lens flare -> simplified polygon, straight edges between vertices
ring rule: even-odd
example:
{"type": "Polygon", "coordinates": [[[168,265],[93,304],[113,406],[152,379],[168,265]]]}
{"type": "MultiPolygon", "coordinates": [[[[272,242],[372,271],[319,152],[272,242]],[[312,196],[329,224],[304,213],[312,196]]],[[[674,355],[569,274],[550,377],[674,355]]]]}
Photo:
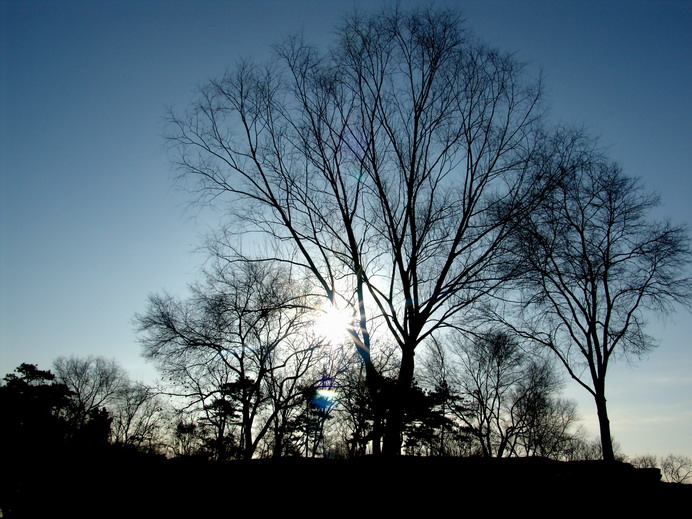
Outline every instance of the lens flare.
{"type": "Polygon", "coordinates": [[[313,405],[321,409],[329,408],[335,404],[337,400],[337,391],[330,389],[318,389],[313,399],[313,405]]]}

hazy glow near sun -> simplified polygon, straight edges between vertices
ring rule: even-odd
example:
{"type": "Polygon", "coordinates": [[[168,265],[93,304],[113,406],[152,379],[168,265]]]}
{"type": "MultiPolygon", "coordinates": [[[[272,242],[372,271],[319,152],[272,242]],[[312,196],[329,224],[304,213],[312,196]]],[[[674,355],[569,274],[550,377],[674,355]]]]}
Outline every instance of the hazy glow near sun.
{"type": "Polygon", "coordinates": [[[315,321],[315,333],[324,339],[326,343],[333,345],[341,344],[347,337],[348,330],[352,322],[352,312],[347,308],[339,308],[326,301],[319,310],[320,314],[315,321]]]}

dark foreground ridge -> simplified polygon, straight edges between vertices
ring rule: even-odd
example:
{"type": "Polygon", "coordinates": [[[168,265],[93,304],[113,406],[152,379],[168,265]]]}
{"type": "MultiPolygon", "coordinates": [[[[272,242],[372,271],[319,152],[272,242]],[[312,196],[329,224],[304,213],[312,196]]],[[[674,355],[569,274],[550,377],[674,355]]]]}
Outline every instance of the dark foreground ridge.
{"type": "Polygon", "coordinates": [[[319,514],[364,513],[368,515],[420,514],[466,515],[473,512],[522,511],[541,516],[574,510],[607,513],[672,510],[692,500],[692,486],[662,483],[658,469],[636,469],[628,464],[591,461],[562,462],[541,458],[434,458],[404,457],[388,459],[366,457],[349,460],[336,460],[292,458],[215,463],[199,459],[167,459],[156,456],[112,454],[59,456],[43,468],[33,463],[14,468],[12,476],[3,486],[2,505],[4,517],[195,517],[264,516],[268,513],[319,514]]]}

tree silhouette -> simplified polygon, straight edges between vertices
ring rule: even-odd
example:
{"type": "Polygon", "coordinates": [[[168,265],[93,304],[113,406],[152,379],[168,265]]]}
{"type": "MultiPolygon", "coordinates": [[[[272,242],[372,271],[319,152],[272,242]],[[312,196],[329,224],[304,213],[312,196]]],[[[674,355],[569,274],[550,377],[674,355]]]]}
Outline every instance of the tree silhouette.
{"type": "Polygon", "coordinates": [[[306,457],[315,457],[320,453],[324,454],[326,447],[325,428],[328,420],[332,419],[332,412],[337,402],[331,395],[332,389],[322,381],[318,381],[316,384],[304,387],[302,393],[301,411],[290,424],[288,428],[292,434],[296,453],[301,454],[306,457]]]}
{"type": "Polygon", "coordinates": [[[2,448],[3,458],[27,457],[39,457],[64,446],[71,435],[68,413],[71,403],[71,394],[68,387],[55,381],[55,375],[49,371],[41,370],[34,364],[22,363],[15,372],[4,376],[5,384],[0,387],[0,400],[3,411],[3,425],[0,429],[2,436],[0,443],[2,448]]]}
{"type": "Polygon", "coordinates": [[[64,357],[60,356],[53,362],[57,380],[67,386],[71,394],[68,418],[74,427],[92,431],[98,427],[105,432],[104,442],[109,439],[116,444],[143,450],[156,450],[160,442],[162,401],[154,389],[140,382],[131,381],[124,369],[114,360],[91,356],[83,357],[64,357]]]}
{"type": "Polygon", "coordinates": [[[688,456],[676,455],[671,454],[661,459],[661,470],[664,478],[667,481],[675,483],[687,483],[692,481],[692,461],[688,456]]]}
{"type": "Polygon", "coordinates": [[[456,452],[453,447],[462,444],[468,444],[470,437],[467,427],[462,426],[454,419],[455,411],[459,412],[462,406],[461,397],[453,392],[445,380],[430,390],[424,390],[415,383],[412,387],[406,410],[404,431],[406,453],[412,455],[443,456],[456,452]]]}
{"type": "Polygon", "coordinates": [[[158,390],[141,382],[134,382],[127,379],[118,392],[116,399],[109,408],[113,418],[111,439],[114,444],[132,448],[145,452],[158,452],[163,444],[163,435],[165,418],[164,413],[165,407],[158,390]]]}
{"type": "Polygon", "coordinates": [[[53,363],[57,380],[68,387],[72,394],[72,419],[79,424],[86,422],[89,415],[104,408],[113,408],[120,392],[129,383],[126,373],[115,361],[93,356],[82,358],[60,356],[53,363]]]}
{"type": "Polygon", "coordinates": [[[519,303],[520,324],[515,326],[516,332],[552,350],[571,376],[594,397],[598,414],[603,458],[611,461],[615,459],[606,402],[606,376],[612,360],[618,355],[636,358],[654,346],[654,340],[644,333],[645,311],[667,313],[677,303],[689,305],[692,283],[687,270],[691,258],[687,233],[685,227],[652,221],[648,213],[660,203],[657,197],[646,192],[638,180],[624,176],[619,166],[605,158],[595,147],[594,143],[579,133],[563,131],[549,144],[555,150],[543,158],[546,167],[562,173],[562,179],[540,207],[524,219],[522,229],[511,243],[516,268],[523,270],[518,286],[523,297],[519,303]]]}
{"type": "Polygon", "coordinates": [[[301,398],[302,386],[312,370],[316,370],[324,353],[320,339],[310,335],[314,305],[291,279],[288,272],[265,264],[245,263],[221,267],[208,273],[206,284],[193,286],[193,296],[187,301],[180,301],[168,296],[151,296],[148,310],[137,318],[145,355],[154,362],[173,387],[173,393],[185,399],[187,409],[197,406],[207,424],[213,427],[217,448],[216,457],[223,460],[229,454],[223,445],[235,442],[242,457],[251,459],[259,445],[288,409],[294,407],[301,398]],[[231,442],[235,429],[238,435],[231,442]]]}
{"type": "MultiPolygon", "coordinates": [[[[260,233],[272,244],[272,254],[261,258],[285,262],[302,270],[332,303],[351,305],[356,319],[350,335],[365,365],[374,412],[379,415],[382,379],[371,360],[371,328],[381,321],[400,349],[400,368],[386,417],[385,451],[392,454],[400,453],[405,404],[413,380],[415,353],[419,345],[500,285],[501,245],[517,222],[532,208],[543,189],[542,170],[533,170],[531,158],[538,141],[540,81],[525,80],[522,66],[509,56],[480,44],[462,25],[453,11],[429,9],[405,12],[395,8],[370,16],[352,15],[337,28],[338,42],[332,50],[322,53],[299,38],[290,38],[275,47],[277,59],[264,67],[246,61],[202,89],[198,101],[186,115],[171,115],[171,141],[179,153],[176,160],[182,175],[203,202],[230,200],[234,228],[260,233]]],[[[225,253],[230,259],[240,255],[238,245],[230,239],[225,253]]],[[[379,431],[374,431],[373,450],[379,450],[379,431]]]]}
{"type": "MultiPolygon", "coordinates": [[[[556,395],[562,384],[551,362],[541,356],[525,350],[517,338],[503,331],[491,330],[469,340],[454,339],[446,349],[438,349],[433,359],[428,360],[428,366],[446,364],[445,377],[440,380],[450,386],[461,402],[450,408],[469,435],[473,437],[482,456],[496,457],[524,455],[560,456],[572,437],[571,428],[576,420],[575,403],[558,399],[556,395]]],[[[437,381],[440,373],[431,373],[428,377],[437,381]]]]}

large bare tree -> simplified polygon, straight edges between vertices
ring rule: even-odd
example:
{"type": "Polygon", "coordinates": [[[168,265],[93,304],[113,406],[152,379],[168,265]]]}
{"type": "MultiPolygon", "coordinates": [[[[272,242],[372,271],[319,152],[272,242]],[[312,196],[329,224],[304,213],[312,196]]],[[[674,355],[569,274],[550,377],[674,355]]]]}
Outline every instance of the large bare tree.
{"type": "Polygon", "coordinates": [[[276,46],[276,57],[265,67],[246,61],[202,89],[197,103],[185,115],[171,115],[178,167],[203,202],[226,200],[241,232],[259,232],[274,243],[276,252],[263,258],[289,262],[301,269],[332,303],[351,305],[355,316],[351,337],[366,366],[368,385],[378,414],[386,413],[385,450],[393,454],[400,452],[403,408],[413,378],[415,349],[429,337],[503,282],[497,267],[506,235],[532,206],[543,185],[532,160],[538,136],[540,80],[526,80],[524,68],[511,57],[479,43],[452,11],[431,9],[403,12],[395,8],[373,15],[351,15],[338,27],[335,47],[322,53],[296,36],[276,46]],[[381,379],[370,359],[372,322],[383,322],[400,349],[400,368],[395,392],[385,401],[381,399],[381,379]]]}
{"type": "Polygon", "coordinates": [[[646,312],[668,312],[677,304],[689,305],[692,283],[689,270],[691,257],[686,227],[652,220],[649,213],[660,201],[644,189],[640,181],[623,175],[621,169],[596,149],[595,143],[580,132],[562,131],[551,141],[555,151],[546,159],[550,168],[561,173],[562,180],[536,211],[527,217],[511,248],[516,257],[516,264],[524,270],[519,286],[522,298],[515,330],[552,350],[574,380],[591,394],[595,400],[599,421],[603,459],[615,460],[606,402],[606,376],[613,359],[618,355],[636,358],[654,346],[654,340],[644,332],[646,312]]]}

